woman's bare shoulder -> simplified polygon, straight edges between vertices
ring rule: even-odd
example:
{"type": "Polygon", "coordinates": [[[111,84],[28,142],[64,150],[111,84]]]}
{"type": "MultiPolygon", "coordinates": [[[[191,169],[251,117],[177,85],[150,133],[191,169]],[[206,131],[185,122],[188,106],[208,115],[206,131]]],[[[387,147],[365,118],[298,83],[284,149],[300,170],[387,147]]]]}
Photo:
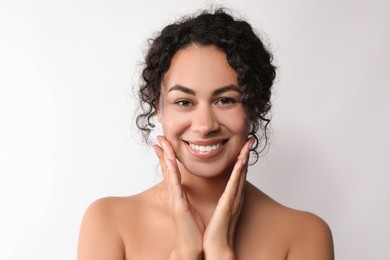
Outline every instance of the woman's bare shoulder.
{"type": "Polygon", "coordinates": [[[288,258],[289,260],[300,259],[320,259],[327,260],[334,259],[334,253],[332,233],[327,223],[320,217],[312,213],[298,210],[288,209],[289,214],[286,215],[286,221],[291,222],[289,230],[290,244],[288,258]]]}
{"type": "Polygon", "coordinates": [[[147,208],[146,201],[148,201],[146,198],[152,194],[156,188],[154,187],[150,189],[138,194],[126,197],[108,197],[99,199],[95,201],[87,208],[82,221],[80,230],[78,250],[78,259],[93,259],[93,257],[98,255],[104,259],[123,259],[125,250],[124,243],[125,234],[123,234],[127,227],[134,225],[139,222],[143,215],[143,209],[147,208]]]}
{"type": "Polygon", "coordinates": [[[324,259],[328,260],[333,259],[333,243],[331,231],[327,223],[320,217],[312,213],[293,209],[285,206],[274,200],[252,185],[249,185],[249,191],[253,207],[251,214],[256,218],[261,219],[262,226],[270,227],[270,235],[282,242],[288,250],[288,260],[301,259],[324,259]]]}
{"type": "Polygon", "coordinates": [[[118,230],[116,218],[118,218],[118,212],[116,209],[123,199],[117,198],[103,198],[92,203],[87,209],[84,215],[80,228],[78,248],[78,260],[89,259],[94,259],[101,256],[104,259],[124,259],[124,248],[122,238],[118,230]]]}
{"type": "Polygon", "coordinates": [[[96,214],[107,217],[112,218],[119,217],[122,215],[126,215],[126,216],[139,213],[141,209],[145,208],[149,208],[155,204],[157,200],[154,199],[159,196],[158,195],[160,188],[160,183],[140,193],[134,195],[123,197],[107,197],[99,199],[95,201],[88,207],[87,212],[91,212],[91,214],[96,214]]]}
{"type": "Polygon", "coordinates": [[[151,192],[151,189],[145,191],[138,194],[133,195],[124,197],[107,197],[101,198],[91,203],[87,209],[85,215],[87,217],[99,218],[103,220],[110,220],[117,219],[123,217],[129,217],[129,215],[138,214],[140,207],[143,207],[145,202],[148,201],[143,199],[151,192]]]}

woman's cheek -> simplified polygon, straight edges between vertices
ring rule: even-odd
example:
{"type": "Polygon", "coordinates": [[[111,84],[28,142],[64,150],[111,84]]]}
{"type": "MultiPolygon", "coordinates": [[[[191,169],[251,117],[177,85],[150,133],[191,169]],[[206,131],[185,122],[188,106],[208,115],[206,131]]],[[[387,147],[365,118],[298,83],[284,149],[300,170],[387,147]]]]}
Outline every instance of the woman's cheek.
{"type": "Polygon", "coordinates": [[[168,140],[174,137],[176,137],[182,134],[186,129],[190,127],[191,123],[191,113],[181,112],[171,108],[167,108],[164,112],[165,112],[162,116],[162,120],[161,122],[164,135],[168,138],[170,138],[167,140],[171,142],[175,140],[168,140]]]}
{"type": "Polygon", "coordinates": [[[244,109],[240,107],[236,108],[228,111],[223,111],[225,110],[218,111],[218,118],[217,116],[220,125],[222,125],[228,129],[232,133],[241,133],[246,136],[249,132],[250,126],[249,122],[247,122],[245,115],[244,109]]]}

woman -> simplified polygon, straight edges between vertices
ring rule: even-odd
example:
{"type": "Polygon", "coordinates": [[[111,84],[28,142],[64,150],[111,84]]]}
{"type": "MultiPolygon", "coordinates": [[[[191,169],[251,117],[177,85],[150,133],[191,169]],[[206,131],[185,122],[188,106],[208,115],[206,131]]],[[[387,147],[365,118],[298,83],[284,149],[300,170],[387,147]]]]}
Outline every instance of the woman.
{"type": "Polygon", "coordinates": [[[234,19],[221,9],[211,13],[205,12],[193,17],[186,18],[163,29],[150,45],[143,74],[144,83],[139,90],[143,110],[136,122],[147,138],[154,125],[152,120],[156,116],[163,129],[163,136],[158,137],[159,145],[153,146],[159,159],[164,180],[155,186],[139,194],[124,198],[107,198],[96,201],[88,208],[81,226],[78,259],[255,259],[324,260],[333,259],[333,247],[331,233],[325,222],[312,214],[290,209],[277,203],[247,181],[246,176],[250,151],[258,158],[259,141],[266,140],[266,130],[269,120],[265,117],[270,108],[270,93],[275,74],[272,57],[247,22],[234,19]]]}

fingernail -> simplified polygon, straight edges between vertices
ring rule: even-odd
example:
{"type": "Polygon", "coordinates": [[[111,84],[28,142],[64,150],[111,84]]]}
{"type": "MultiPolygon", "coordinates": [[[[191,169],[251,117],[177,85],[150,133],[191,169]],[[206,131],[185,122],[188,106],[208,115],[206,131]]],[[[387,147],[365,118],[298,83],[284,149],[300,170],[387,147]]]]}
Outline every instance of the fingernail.
{"type": "Polygon", "coordinates": [[[250,140],[248,145],[249,149],[249,150],[253,148],[254,142],[254,140],[255,142],[254,137],[250,137],[250,140]]]}
{"type": "Polygon", "coordinates": [[[160,142],[161,136],[157,136],[156,138],[159,144],[161,145],[161,140],[160,142]]]}
{"type": "Polygon", "coordinates": [[[248,160],[244,159],[242,161],[242,165],[245,166],[245,165],[247,161],[248,160]]]}
{"type": "Polygon", "coordinates": [[[164,151],[166,150],[166,145],[164,141],[162,142],[160,142],[160,144],[164,151]]]}
{"type": "Polygon", "coordinates": [[[161,147],[157,145],[154,145],[153,148],[154,151],[157,156],[160,157],[161,153],[161,147]]]}

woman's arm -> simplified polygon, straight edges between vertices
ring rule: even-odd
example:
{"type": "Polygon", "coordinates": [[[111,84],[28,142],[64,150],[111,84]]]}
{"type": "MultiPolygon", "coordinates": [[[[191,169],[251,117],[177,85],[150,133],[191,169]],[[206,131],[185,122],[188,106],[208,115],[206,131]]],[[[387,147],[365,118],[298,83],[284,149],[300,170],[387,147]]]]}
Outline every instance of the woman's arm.
{"type": "Polygon", "coordinates": [[[122,239],[117,231],[115,227],[115,218],[109,198],[96,201],[90,205],[85,214],[81,225],[78,248],[78,260],[89,260],[93,259],[96,260],[102,259],[107,260],[112,259],[114,260],[125,259],[124,247],[122,239]]]}

